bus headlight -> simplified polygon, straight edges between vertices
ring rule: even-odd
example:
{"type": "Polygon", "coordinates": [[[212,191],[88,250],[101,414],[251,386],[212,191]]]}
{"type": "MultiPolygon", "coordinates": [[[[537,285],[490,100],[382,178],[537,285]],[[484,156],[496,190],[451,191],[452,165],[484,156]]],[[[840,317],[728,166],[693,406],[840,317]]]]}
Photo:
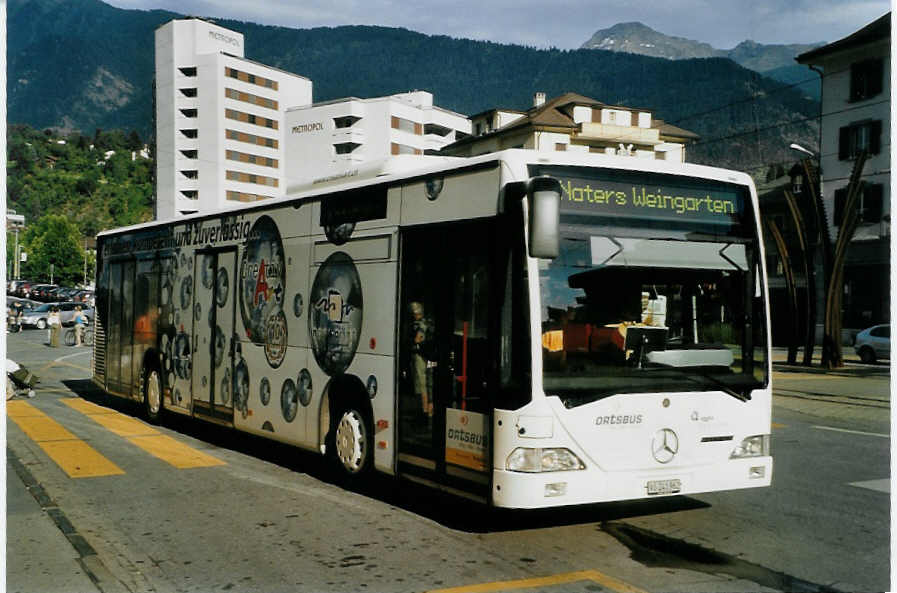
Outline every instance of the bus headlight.
{"type": "Polygon", "coordinates": [[[579,470],[586,469],[583,463],[571,450],[564,448],[535,448],[517,447],[508,457],[506,463],[507,470],[512,471],[535,473],[544,472],[579,470]]]}
{"type": "Polygon", "coordinates": [[[730,459],[735,459],[757,457],[768,456],[770,453],[770,435],[758,435],[747,437],[731,452],[730,459]]]}

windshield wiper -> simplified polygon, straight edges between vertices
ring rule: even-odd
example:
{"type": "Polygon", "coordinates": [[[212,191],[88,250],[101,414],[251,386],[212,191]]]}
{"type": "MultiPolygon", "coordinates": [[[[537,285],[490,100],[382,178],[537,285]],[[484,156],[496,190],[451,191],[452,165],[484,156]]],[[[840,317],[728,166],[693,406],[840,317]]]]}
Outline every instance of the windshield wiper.
{"type": "Polygon", "coordinates": [[[703,383],[696,378],[699,377],[704,379],[725,393],[745,403],[753,398],[747,389],[743,393],[732,388],[720,380],[710,375],[702,374],[695,376],[688,373],[676,367],[659,364],[665,370],[670,370],[675,372],[679,375],[695,383],[703,383]]]}

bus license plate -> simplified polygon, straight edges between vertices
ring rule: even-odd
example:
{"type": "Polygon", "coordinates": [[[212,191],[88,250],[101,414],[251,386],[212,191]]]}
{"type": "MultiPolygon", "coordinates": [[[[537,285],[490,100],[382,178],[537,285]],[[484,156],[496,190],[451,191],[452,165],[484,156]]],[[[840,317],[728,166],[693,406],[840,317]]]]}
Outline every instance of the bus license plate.
{"type": "Polygon", "coordinates": [[[647,482],[647,495],[653,495],[674,494],[681,491],[681,479],[668,479],[666,480],[656,480],[647,482]]]}

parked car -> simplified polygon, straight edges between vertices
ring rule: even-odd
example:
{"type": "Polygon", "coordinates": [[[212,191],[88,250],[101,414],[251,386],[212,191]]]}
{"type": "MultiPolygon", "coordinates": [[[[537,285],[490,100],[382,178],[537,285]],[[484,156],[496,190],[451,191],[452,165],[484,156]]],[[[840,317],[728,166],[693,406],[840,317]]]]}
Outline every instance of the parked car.
{"type": "Polygon", "coordinates": [[[93,304],[95,297],[95,293],[91,290],[80,290],[73,296],[71,298],[72,301],[86,304],[93,304]]]}
{"type": "Polygon", "coordinates": [[[27,280],[18,283],[15,290],[15,296],[23,298],[30,298],[31,294],[31,289],[35,284],[34,282],[27,280]]]}
{"type": "Polygon", "coordinates": [[[47,319],[52,307],[57,307],[60,312],[60,318],[62,325],[70,325],[74,324],[75,306],[82,306],[82,310],[87,318],[89,323],[93,321],[95,313],[94,309],[88,307],[84,307],[81,303],[69,302],[62,303],[46,303],[39,306],[26,313],[23,317],[22,322],[23,326],[44,329],[47,327],[47,319]]]}
{"type": "Polygon", "coordinates": [[[50,292],[50,298],[55,301],[62,302],[72,301],[72,296],[77,290],[73,288],[69,287],[58,287],[50,292]]]}
{"type": "Polygon", "coordinates": [[[873,363],[880,359],[890,359],[890,328],[889,324],[881,324],[866,329],[858,333],[855,338],[854,349],[864,363],[873,363]]]}
{"type": "Polygon", "coordinates": [[[40,303],[26,299],[11,296],[7,296],[7,310],[15,306],[16,307],[21,308],[23,312],[27,312],[31,310],[40,305],[40,303]]]}
{"type": "Polygon", "coordinates": [[[47,302],[49,293],[51,290],[57,288],[58,286],[54,284],[39,284],[31,286],[31,299],[43,302],[47,302]]]}
{"type": "Polygon", "coordinates": [[[18,290],[20,286],[26,283],[28,283],[31,281],[20,279],[18,280],[13,280],[9,281],[7,289],[7,294],[12,295],[16,295],[18,290]]]}

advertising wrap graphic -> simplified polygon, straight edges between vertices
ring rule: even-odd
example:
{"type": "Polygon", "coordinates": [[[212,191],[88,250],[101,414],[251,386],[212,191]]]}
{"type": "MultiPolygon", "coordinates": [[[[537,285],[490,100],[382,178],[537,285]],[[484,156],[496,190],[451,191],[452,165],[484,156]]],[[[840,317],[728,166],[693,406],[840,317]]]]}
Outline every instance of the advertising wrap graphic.
{"type": "Polygon", "coordinates": [[[487,423],[485,415],[478,413],[450,408],[446,408],[445,458],[446,462],[480,471],[486,470],[488,443],[487,423]]]}
{"type": "Polygon", "coordinates": [[[350,365],[356,352],[360,338],[363,318],[363,302],[360,277],[352,259],[345,252],[336,252],[329,256],[321,266],[315,277],[309,297],[309,309],[308,322],[310,343],[317,363],[324,372],[331,376],[343,373],[350,365]]]}
{"type": "Polygon", "coordinates": [[[283,417],[286,422],[292,422],[296,416],[298,408],[298,396],[295,382],[291,379],[287,379],[282,386],[281,395],[281,408],[283,417]]]}
{"type": "Polygon", "coordinates": [[[283,308],[286,284],[283,243],[275,222],[267,215],[260,217],[251,227],[240,264],[239,289],[241,317],[249,340],[258,345],[264,345],[267,361],[274,369],[281,365],[286,352],[287,338],[287,326],[283,308]]]}

